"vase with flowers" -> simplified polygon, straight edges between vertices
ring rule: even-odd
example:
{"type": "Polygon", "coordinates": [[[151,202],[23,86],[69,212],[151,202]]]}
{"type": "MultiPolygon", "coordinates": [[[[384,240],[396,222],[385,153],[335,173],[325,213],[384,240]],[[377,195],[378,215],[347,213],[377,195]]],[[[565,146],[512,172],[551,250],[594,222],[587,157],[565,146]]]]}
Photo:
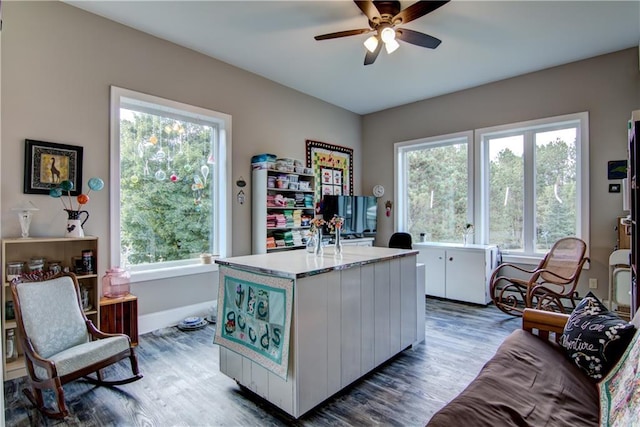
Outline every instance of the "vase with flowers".
{"type": "Polygon", "coordinates": [[[89,202],[89,194],[93,191],[101,191],[104,187],[104,183],[102,179],[95,177],[88,180],[89,192],[80,194],[76,198],[77,204],[75,210],[71,195],[74,185],[72,181],[66,180],[61,181],[57,187],[50,189],[49,195],[54,198],[59,198],[68,217],[66,225],[65,237],[84,237],[83,227],[89,217],[89,213],[85,210],[81,210],[84,205],[89,202]],[[67,196],[67,202],[65,202],[64,191],[67,196]]]}
{"type": "Polygon", "coordinates": [[[320,256],[323,254],[322,235],[322,226],[327,223],[322,218],[316,217],[310,221],[311,226],[310,229],[310,239],[313,239],[314,246],[312,251],[316,256],[320,256]]]}
{"type": "Polygon", "coordinates": [[[329,226],[330,230],[334,232],[335,236],[334,253],[336,255],[342,255],[341,229],[344,222],[344,218],[335,214],[329,222],[329,226]]]}

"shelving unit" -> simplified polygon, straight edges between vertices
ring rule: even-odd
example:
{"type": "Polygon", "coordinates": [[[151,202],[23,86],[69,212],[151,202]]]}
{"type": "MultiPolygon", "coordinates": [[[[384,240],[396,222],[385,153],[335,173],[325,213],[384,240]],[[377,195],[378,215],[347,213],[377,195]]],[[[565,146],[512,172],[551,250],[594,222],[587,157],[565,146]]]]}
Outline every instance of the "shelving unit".
{"type": "Polygon", "coordinates": [[[74,259],[80,257],[83,250],[91,250],[93,254],[93,270],[92,274],[78,273],[77,278],[80,285],[88,290],[88,307],[85,311],[86,316],[98,327],[100,318],[99,313],[99,291],[97,257],[98,237],[86,237],[82,238],[15,238],[2,240],[2,275],[3,289],[0,308],[2,315],[3,335],[2,339],[6,339],[8,329],[15,331],[18,353],[18,360],[8,362],[4,353],[3,357],[4,381],[24,376],[26,372],[16,321],[7,317],[7,302],[13,300],[7,276],[7,262],[20,260],[26,262],[33,257],[43,257],[47,261],[60,261],[63,268],[68,267],[70,271],[74,272],[74,259]]]}
{"type": "Polygon", "coordinates": [[[306,231],[311,227],[306,223],[290,219],[282,223],[283,217],[292,216],[295,210],[302,217],[313,218],[315,214],[314,207],[314,175],[288,172],[262,168],[264,169],[254,169],[252,175],[252,254],[258,254],[276,251],[304,248],[304,244],[298,239],[283,238],[289,233],[300,233],[300,237],[306,238],[306,231]],[[305,182],[305,190],[288,188],[291,181],[287,181],[287,188],[279,188],[278,178],[286,177],[296,179],[298,184],[305,182]],[[278,216],[281,220],[274,224],[273,216],[278,216]],[[276,242],[276,247],[268,244],[268,238],[271,243],[276,242]]]}

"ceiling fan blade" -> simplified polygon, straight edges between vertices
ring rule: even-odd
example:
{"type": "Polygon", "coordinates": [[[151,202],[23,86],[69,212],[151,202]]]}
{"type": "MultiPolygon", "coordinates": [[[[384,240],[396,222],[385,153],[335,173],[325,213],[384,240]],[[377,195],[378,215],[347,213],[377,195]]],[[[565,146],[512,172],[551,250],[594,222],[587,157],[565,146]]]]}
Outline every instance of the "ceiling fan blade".
{"type": "Polygon", "coordinates": [[[441,40],[429,35],[408,29],[404,28],[396,28],[396,38],[403,41],[416,45],[427,48],[435,49],[441,42],[441,40]]]}
{"type": "Polygon", "coordinates": [[[445,1],[419,1],[406,8],[393,17],[392,21],[395,25],[400,24],[395,21],[400,20],[403,25],[404,24],[421,17],[427,14],[432,12],[442,6],[446,4],[449,0],[445,1]]]}
{"type": "Polygon", "coordinates": [[[381,18],[379,11],[371,0],[362,1],[354,0],[355,3],[371,22],[379,22],[381,18]]]}
{"type": "Polygon", "coordinates": [[[373,53],[368,50],[367,49],[364,61],[364,66],[369,65],[374,63],[380,52],[384,43],[378,38],[378,44],[373,53]]]}
{"type": "Polygon", "coordinates": [[[315,40],[324,40],[337,38],[355,35],[364,34],[374,30],[367,28],[365,29],[357,29],[338,32],[321,35],[315,36],[315,40]]]}

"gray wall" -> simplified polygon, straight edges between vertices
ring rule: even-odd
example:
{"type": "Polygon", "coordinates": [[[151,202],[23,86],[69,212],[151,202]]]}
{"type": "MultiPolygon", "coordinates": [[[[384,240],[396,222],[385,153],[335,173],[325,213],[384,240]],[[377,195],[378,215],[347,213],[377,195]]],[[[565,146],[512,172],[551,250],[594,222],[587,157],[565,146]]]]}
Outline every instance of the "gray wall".
{"type": "MultiPolygon", "coordinates": [[[[30,200],[41,209],[34,216],[30,234],[34,236],[63,236],[65,218],[59,201],[48,196],[22,194],[24,138],[84,146],[84,186],[90,176],[99,176],[109,181],[109,86],[114,85],[230,114],[233,121],[233,182],[242,175],[249,184],[245,189],[247,200],[251,201],[250,160],[252,155],[267,152],[301,159],[305,159],[305,139],[319,140],[354,148],[355,191],[359,192],[362,156],[360,116],[200,54],[59,2],[3,2],[2,61],[2,102],[1,225],[1,237],[15,237],[21,235],[17,217],[10,209],[30,200]]],[[[139,297],[139,312],[143,315],[208,301],[216,297],[217,274],[206,274],[135,284],[132,289],[139,297]]],[[[92,213],[84,232],[100,237],[98,260],[102,273],[109,264],[109,199],[109,188],[91,194],[91,200],[85,207],[92,213]]],[[[243,255],[251,252],[251,202],[239,205],[234,198],[238,188],[234,186],[234,196],[228,202],[233,204],[233,255],[243,255]]]]}
{"type": "MultiPolygon", "coordinates": [[[[598,295],[605,298],[608,281],[608,257],[616,242],[615,224],[617,217],[623,215],[621,194],[608,193],[607,161],[627,158],[627,123],[633,110],[640,108],[640,80],[638,47],[625,50],[493,83],[447,95],[375,113],[364,116],[363,131],[363,165],[362,186],[366,191],[379,183],[385,186],[384,200],[394,200],[393,144],[397,142],[577,112],[588,111],[590,123],[590,202],[591,268],[583,274],[580,290],[582,295],[586,290],[586,279],[593,276],[599,280],[598,295]]],[[[378,242],[386,242],[393,231],[393,216],[389,218],[382,216],[378,224],[378,242]]]]}

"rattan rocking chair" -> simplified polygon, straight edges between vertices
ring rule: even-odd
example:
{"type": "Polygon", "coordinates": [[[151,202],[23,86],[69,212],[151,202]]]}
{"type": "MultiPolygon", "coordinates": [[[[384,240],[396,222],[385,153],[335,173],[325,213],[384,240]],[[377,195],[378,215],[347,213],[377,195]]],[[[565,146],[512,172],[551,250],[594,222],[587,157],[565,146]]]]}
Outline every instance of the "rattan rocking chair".
{"type": "Polygon", "coordinates": [[[515,316],[522,316],[523,308],[534,308],[565,313],[565,307],[562,300],[568,299],[575,309],[576,288],[583,266],[590,258],[585,257],[586,243],[579,238],[567,237],[557,241],[534,270],[528,270],[514,264],[508,263],[502,264],[495,269],[490,280],[490,291],[494,304],[505,313],[515,316]]]}
{"type": "Polygon", "coordinates": [[[31,389],[23,389],[25,394],[36,408],[46,415],[53,418],[64,418],[69,414],[65,404],[63,385],[71,381],[82,378],[94,384],[111,386],[125,384],[141,379],[136,356],[129,337],[123,334],[107,334],[99,331],[87,317],[83,311],[77,279],[72,273],[61,273],[53,276],[38,275],[14,280],[11,284],[19,338],[24,356],[31,389]],[[124,379],[108,381],[103,380],[101,369],[126,358],[130,360],[132,376],[124,379]],[[44,389],[51,389],[55,395],[57,410],[46,407],[43,397],[44,389]],[[97,378],[89,377],[90,373],[95,373],[97,378]]]}

